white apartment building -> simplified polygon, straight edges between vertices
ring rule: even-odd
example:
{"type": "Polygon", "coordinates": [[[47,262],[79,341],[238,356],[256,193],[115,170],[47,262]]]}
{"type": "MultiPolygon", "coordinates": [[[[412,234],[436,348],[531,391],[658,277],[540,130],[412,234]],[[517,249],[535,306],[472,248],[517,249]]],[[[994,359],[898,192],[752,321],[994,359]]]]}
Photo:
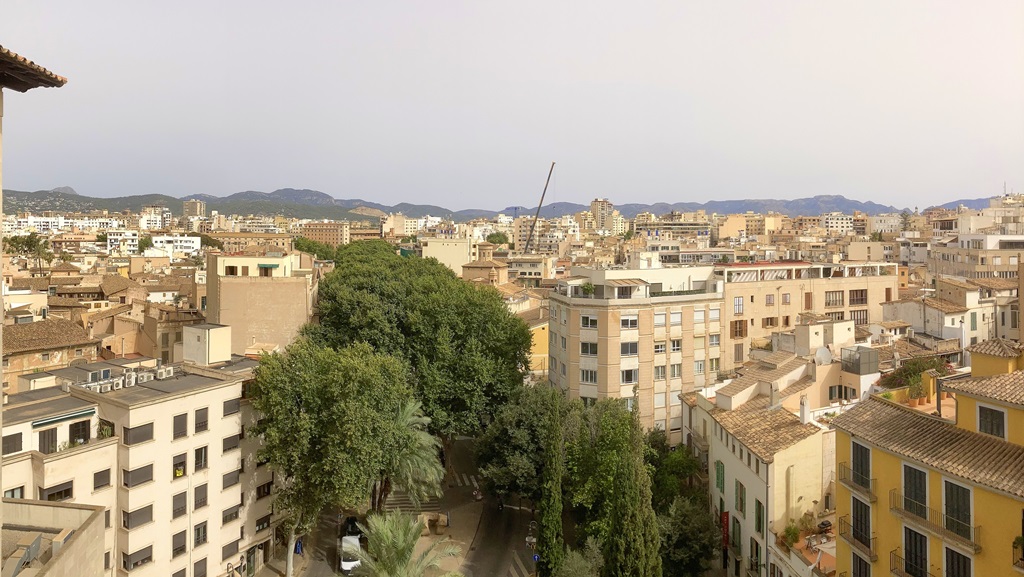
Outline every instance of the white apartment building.
{"type": "Polygon", "coordinates": [[[161,206],[148,206],[143,208],[139,216],[138,225],[141,230],[160,230],[169,229],[173,222],[173,215],[169,208],[161,206]]]}
{"type": "Polygon", "coordinates": [[[902,230],[902,218],[900,214],[896,213],[890,213],[877,215],[867,217],[867,222],[866,233],[870,235],[875,233],[890,234],[899,234],[902,230]]]}
{"type": "Polygon", "coordinates": [[[172,253],[181,254],[188,256],[199,254],[201,247],[201,238],[198,236],[174,235],[158,235],[152,237],[153,248],[169,249],[172,253]]]}
{"type": "Polygon", "coordinates": [[[107,237],[107,250],[108,254],[122,253],[123,254],[137,254],[139,251],[139,246],[140,234],[138,230],[122,229],[111,229],[106,231],[107,237]]]}
{"type": "Polygon", "coordinates": [[[840,212],[832,212],[820,215],[820,226],[831,234],[845,235],[854,231],[854,220],[852,215],[848,215],[840,212]]]}
{"type": "Polygon", "coordinates": [[[270,558],[272,545],[271,506],[273,475],[254,459],[258,441],[243,439],[243,425],[255,422],[242,398],[244,385],[257,361],[229,355],[230,328],[199,324],[185,329],[186,342],[202,341],[188,350],[189,361],[208,361],[208,365],[161,366],[153,359],[117,359],[32,375],[34,390],[10,396],[3,428],[3,488],[8,498],[31,498],[96,505],[106,508],[105,575],[200,577],[225,575],[226,564],[244,567],[242,575],[251,575],[270,558]]]}

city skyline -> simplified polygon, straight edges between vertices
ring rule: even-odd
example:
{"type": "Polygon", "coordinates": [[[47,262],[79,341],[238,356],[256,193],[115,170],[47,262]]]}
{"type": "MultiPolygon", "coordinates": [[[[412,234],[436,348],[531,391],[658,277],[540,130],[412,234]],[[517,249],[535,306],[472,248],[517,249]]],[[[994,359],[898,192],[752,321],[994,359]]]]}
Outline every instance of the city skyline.
{"type": "Polygon", "coordinates": [[[4,42],[73,79],[59,95],[9,96],[7,188],[35,190],[70,185],[89,197],[155,193],[176,195],[303,187],[388,204],[416,199],[454,209],[534,203],[550,160],[558,162],[547,202],[586,202],[595,197],[628,198],[636,203],[702,201],[712,198],[798,198],[830,193],[892,205],[929,206],[936,199],[980,198],[1022,188],[1024,126],[1024,41],[1011,28],[1024,17],[1024,6],[992,1],[981,8],[953,3],[827,5],[704,7],[656,4],[640,8],[593,4],[584,10],[526,4],[510,9],[464,5],[442,7],[315,5],[304,10],[264,4],[226,4],[197,13],[141,6],[62,4],[48,11],[26,3],[8,7],[0,31],[4,42]]]}

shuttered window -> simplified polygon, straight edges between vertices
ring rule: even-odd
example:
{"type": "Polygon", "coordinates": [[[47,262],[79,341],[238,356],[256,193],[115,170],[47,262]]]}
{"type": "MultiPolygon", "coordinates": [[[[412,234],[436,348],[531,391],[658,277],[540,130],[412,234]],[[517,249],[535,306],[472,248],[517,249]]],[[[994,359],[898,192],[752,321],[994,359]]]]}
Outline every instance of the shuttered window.
{"type": "Polygon", "coordinates": [[[6,455],[22,451],[22,432],[9,435],[3,436],[2,441],[2,454],[6,455]]]}
{"type": "Polygon", "coordinates": [[[153,426],[152,422],[147,424],[134,427],[123,427],[123,441],[125,445],[131,445],[153,440],[153,426]]]}

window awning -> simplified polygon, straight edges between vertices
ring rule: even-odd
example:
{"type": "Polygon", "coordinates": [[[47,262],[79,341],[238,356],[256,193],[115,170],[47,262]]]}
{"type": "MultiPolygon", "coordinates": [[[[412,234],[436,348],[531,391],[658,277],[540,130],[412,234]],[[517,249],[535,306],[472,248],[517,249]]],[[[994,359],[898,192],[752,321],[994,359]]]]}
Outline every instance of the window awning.
{"type": "Polygon", "coordinates": [[[279,264],[266,264],[260,263],[262,264],[258,264],[258,268],[274,269],[279,268],[279,264]]]}
{"type": "Polygon", "coordinates": [[[92,416],[95,412],[95,408],[86,409],[62,415],[31,422],[32,427],[35,428],[57,423],[82,417],[92,416]]]}

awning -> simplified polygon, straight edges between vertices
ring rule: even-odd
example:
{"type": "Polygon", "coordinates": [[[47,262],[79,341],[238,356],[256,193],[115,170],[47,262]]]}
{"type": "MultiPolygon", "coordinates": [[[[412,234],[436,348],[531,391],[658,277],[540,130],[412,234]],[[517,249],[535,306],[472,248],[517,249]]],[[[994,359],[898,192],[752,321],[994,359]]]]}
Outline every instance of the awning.
{"type": "Polygon", "coordinates": [[[57,423],[69,420],[83,417],[92,416],[95,412],[95,408],[86,409],[58,416],[42,419],[31,423],[32,427],[35,428],[57,423]]]}
{"type": "Polygon", "coordinates": [[[649,283],[640,279],[615,279],[611,280],[607,280],[605,284],[612,286],[644,286],[649,284],[649,283]]]}
{"type": "Polygon", "coordinates": [[[264,264],[260,263],[262,264],[258,264],[258,268],[275,269],[279,267],[279,264],[264,264]]]}

